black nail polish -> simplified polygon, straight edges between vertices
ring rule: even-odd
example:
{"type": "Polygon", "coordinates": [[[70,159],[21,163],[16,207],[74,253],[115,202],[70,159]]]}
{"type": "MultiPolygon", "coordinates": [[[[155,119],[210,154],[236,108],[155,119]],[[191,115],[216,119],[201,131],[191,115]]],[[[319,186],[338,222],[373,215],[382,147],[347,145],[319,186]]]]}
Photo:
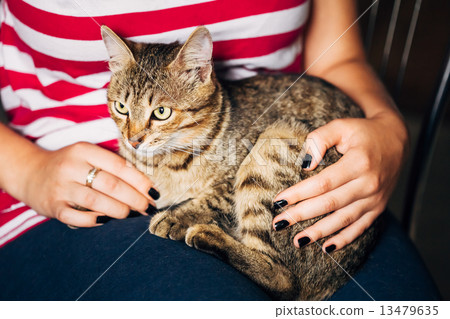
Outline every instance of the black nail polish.
{"type": "Polygon", "coordinates": [[[154,214],[155,212],[156,214],[157,208],[151,205],[150,204],[146,210],[146,213],[150,215],[154,214]]]}
{"type": "Polygon", "coordinates": [[[142,214],[137,211],[131,210],[128,216],[126,217],[128,218],[132,218],[141,216],[142,214]]]}
{"type": "Polygon", "coordinates": [[[310,243],[311,239],[310,238],[305,236],[306,237],[302,237],[298,240],[299,248],[301,248],[310,243]]]}
{"type": "Polygon", "coordinates": [[[152,188],[151,188],[148,193],[150,197],[151,196],[154,200],[158,200],[160,198],[160,194],[159,193],[156,189],[152,188]]]}
{"type": "Polygon", "coordinates": [[[110,221],[112,218],[108,216],[97,216],[96,220],[97,224],[104,224],[110,221]]]}
{"type": "Polygon", "coordinates": [[[336,245],[333,244],[325,248],[325,250],[327,253],[331,253],[332,252],[336,249],[336,245]]]}
{"type": "Polygon", "coordinates": [[[278,231],[279,231],[287,227],[288,225],[289,227],[289,222],[285,220],[282,220],[274,224],[275,227],[275,230],[278,231]]]}
{"type": "Polygon", "coordinates": [[[310,154],[306,154],[303,160],[302,164],[302,168],[305,169],[309,168],[311,165],[312,160],[312,156],[310,154]]]}
{"type": "Polygon", "coordinates": [[[274,209],[278,209],[286,206],[289,203],[285,200],[283,199],[278,201],[277,201],[272,205],[274,205],[274,209]]]}

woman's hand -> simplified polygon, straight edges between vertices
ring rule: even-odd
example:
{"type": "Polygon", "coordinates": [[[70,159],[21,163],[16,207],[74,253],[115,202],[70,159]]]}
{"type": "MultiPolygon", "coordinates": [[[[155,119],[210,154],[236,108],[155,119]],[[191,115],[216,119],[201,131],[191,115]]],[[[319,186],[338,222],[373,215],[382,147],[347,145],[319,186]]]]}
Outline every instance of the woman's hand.
{"type": "Polygon", "coordinates": [[[405,125],[394,111],[389,111],[378,114],[369,119],[343,119],[335,120],[324,126],[310,133],[307,140],[308,149],[317,150],[316,155],[313,151],[311,165],[307,170],[314,170],[320,162],[327,149],[333,146],[343,155],[339,161],[323,170],[318,174],[283,191],[276,196],[275,201],[286,200],[288,205],[293,205],[274,218],[273,223],[275,230],[285,223],[279,221],[286,220],[291,225],[297,222],[310,219],[330,212],[334,212],[296,235],[294,239],[294,245],[299,248],[339,231],[339,233],[325,241],[322,247],[323,251],[328,252],[341,248],[350,243],[363,233],[383,211],[396,183],[406,151],[407,139],[407,133],[405,125]]]}
{"type": "Polygon", "coordinates": [[[100,216],[109,216],[113,218],[126,218],[132,209],[144,214],[156,204],[149,195],[149,191],[155,197],[160,196],[152,187],[152,182],[143,174],[130,165],[121,157],[96,145],[85,143],[77,143],[56,151],[38,150],[29,161],[18,181],[22,187],[18,197],[40,214],[48,217],[55,218],[66,224],[81,227],[89,227],[101,225],[105,221],[104,217],[96,218],[100,216]],[[89,172],[94,167],[101,169],[93,181],[92,188],[85,186],[86,178],[89,172]],[[89,210],[84,212],[73,208],[78,206],[89,210]]]}

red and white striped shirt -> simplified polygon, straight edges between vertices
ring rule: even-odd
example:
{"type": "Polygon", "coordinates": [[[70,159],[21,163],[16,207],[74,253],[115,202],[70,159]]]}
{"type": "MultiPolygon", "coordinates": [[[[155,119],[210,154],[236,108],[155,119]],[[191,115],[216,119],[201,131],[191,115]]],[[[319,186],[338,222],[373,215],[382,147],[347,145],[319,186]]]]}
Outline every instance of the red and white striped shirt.
{"type": "MultiPolygon", "coordinates": [[[[309,14],[309,0],[171,0],[5,0],[1,3],[0,22],[0,88],[2,104],[9,118],[9,126],[47,150],[55,150],[80,141],[94,143],[111,150],[117,150],[117,129],[109,116],[106,104],[106,88],[110,78],[110,73],[107,67],[108,54],[101,38],[100,25],[106,25],[123,37],[140,42],[184,42],[197,25],[206,25],[210,31],[214,42],[213,55],[217,72],[222,78],[239,79],[255,75],[260,72],[300,72],[302,65],[302,32],[309,14]]],[[[26,231],[46,220],[24,204],[0,190],[0,247],[26,231]]]]}

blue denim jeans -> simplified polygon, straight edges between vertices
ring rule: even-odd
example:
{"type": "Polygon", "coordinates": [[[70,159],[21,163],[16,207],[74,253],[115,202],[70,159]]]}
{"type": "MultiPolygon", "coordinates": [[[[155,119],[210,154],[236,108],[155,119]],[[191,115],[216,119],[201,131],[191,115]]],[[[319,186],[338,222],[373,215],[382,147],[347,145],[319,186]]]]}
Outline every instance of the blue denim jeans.
{"type": "MultiPolygon", "coordinates": [[[[124,220],[114,220],[98,228],[73,230],[55,220],[48,221],[0,249],[0,300],[209,300],[270,300],[269,296],[255,284],[233,268],[214,257],[191,248],[183,243],[159,238],[148,233],[149,218],[143,216],[124,220]]],[[[439,300],[439,295],[429,275],[411,242],[406,237],[392,217],[388,216],[387,227],[363,268],[355,275],[353,280],[334,294],[331,300],[371,300],[368,294],[377,300],[439,300]]]]}

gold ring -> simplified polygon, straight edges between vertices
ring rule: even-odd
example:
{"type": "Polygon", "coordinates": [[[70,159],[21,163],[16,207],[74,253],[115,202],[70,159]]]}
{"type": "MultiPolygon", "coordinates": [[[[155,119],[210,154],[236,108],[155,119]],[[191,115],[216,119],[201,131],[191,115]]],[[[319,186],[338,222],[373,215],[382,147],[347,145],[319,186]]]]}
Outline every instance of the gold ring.
{"type": "Polygon", "coordinates": [[[101,169],[94,167],[89,172],[86,178],[86,186],[90,188],[92,188],[92,185],[93,181],[97,175],[101,170],[101,169]]]}

